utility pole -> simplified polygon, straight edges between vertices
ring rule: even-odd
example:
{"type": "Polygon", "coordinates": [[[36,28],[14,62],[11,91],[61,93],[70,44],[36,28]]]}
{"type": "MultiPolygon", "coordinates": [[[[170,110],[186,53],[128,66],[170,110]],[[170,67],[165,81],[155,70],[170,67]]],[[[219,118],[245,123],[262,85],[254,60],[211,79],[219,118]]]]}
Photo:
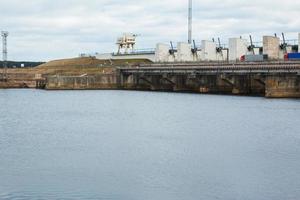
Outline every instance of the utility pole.
{"type": "Polygon", "coordinates": [[[192,4],[192,0],[187,0],[189,1],[188,4],[188,43],[191,44],[192,42],[192,13],[193,15],[192,11],[193,13],[192,4]]]}
{"type": "Polygon", "coordinates": [[[7,31],[2,31],[1,34],[2,38],[3,52],[2,50],[3,54],[3,71],[2,78],[5,82],[7,79],[7,66],[8,68],[7,63],[7,38],[9,34],[7,31]]]}

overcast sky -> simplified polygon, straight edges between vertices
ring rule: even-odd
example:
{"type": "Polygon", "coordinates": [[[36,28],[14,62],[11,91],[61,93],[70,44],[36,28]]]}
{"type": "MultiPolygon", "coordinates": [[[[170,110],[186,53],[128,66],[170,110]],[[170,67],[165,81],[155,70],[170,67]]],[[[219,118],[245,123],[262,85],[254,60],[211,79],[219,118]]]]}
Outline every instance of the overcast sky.
{"type": "MultiPolygon", "coordinates": [[[[10,60],[23,60],[44,61],[55,59],[78,56],[81,52],[111,52],[116,50],[116,38],[126,32],[141,34],[138,40],[138,48],[154,48],[156,43],[161,42],[167,43],[171,40],[175,42],[187,40],[187,0],[58,0],[0,0],[0,29],[9,31],[8,46],[10,60]]],[[[198,0],[194,0],[194,25],[193,37],[199,44],[201,40],[220,37],[225,44],[229,37],[237,37],[241,35],[248,38],[249,33],[253,35],[255,41],[262,41],[261,36],[284,32],[287,33],[287,39],[297,39],[297,32],[300,32],[300,0],[198,0]]]]}

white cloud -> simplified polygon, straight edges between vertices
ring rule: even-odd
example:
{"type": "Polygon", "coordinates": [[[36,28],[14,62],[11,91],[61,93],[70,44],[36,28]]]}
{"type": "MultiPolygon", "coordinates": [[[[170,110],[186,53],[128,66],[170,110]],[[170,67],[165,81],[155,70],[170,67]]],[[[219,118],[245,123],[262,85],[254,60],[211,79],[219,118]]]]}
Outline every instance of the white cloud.
{"type": "MultiPolygon", "coordinates": [[[[140,34],[139,43],[139,48],[153,48],[157,42],[181,41],[186,40],[187,31],[187,0],[125,0],[121,1],[113,0],[91,0],[87,1],[69,0],[52,1],[48,0],[12,0],[8,1],[0,0],[1,4],[0,11],[0,29],[9,31],[9,58],[13,60],[47,60],[66,57],[73,57],[82,52],[110,52],[115,50],[115,39],[124,32],[132,32],[140,34]]],[[[224,43],[229,37],[246,36],[252,34],[256,41],[260,41],[262,35],[286,32],[287,38],[294,39],[300,31],[300,20],[299,16],[300,2],[289,0],[282,1],[278,0],[212,0],[208,1],[200,0],[194,0],[194,38],[199,42],[203,39],[210,39],[214,37],[220,37],[224,43]]]]}

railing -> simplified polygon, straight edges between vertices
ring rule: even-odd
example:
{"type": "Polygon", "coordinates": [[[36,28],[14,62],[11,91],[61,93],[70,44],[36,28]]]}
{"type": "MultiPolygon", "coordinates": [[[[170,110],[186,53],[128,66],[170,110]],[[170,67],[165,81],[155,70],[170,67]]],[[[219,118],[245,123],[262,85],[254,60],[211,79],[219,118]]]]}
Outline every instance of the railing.
{"type": "Polygon", "coordinates": [[[126,68],[119,68],[120,72],[123,73],[132,74],[136,73],[141,74],[161,74],[165,73],[180,74],[197,74],[214,73],[212,74],[221,73],[296,73],[300,76],[300,62],[271,62],[267,63],[246,63],[218,65],[199,65],[195,64],[185,65],[161,65],[144,67],[126,68]]]}
{"type": "Polygon", "coordinates": [[[153,54],[155,53],[155,49],[153,48],[150,48],[146,49],[138,49],[131,51],[130,51],[126,53],[112,53],[113,56],[120,56],[135,55],[149,54],[153,54]]]}

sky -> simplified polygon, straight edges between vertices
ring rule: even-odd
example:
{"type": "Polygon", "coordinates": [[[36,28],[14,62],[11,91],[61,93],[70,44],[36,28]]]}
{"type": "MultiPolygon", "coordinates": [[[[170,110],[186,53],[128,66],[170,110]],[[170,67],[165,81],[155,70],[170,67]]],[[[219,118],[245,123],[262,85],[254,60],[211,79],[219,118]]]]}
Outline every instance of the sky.
{"type": "MultiPolygon", "coordinates": [[[[57,59],[75,57],[82,53],[91,53],[95,52],[104,53],[117,51],[116,39],[124,33],[132,33],[139,34],[137,48],[141,49],[148,48],[155,48],[156,43],[163,43],[187,41],[187,5],[188,0],[58,0],[0,0],[0,30],[9,31],[8,44],[8,60],[29,61],[46,61],[57,59]]],[[[298,32],[300,32],[300,0],[193,0],[193,38],[198,44],[203,40],[220,37],[222,43],[228,43],[228,38],[242,36],[247,39],[251,33],[254,41],[261,41],[263,35],[270,35],[286,33],[286,39],[298,39],[298,32]]]]}

